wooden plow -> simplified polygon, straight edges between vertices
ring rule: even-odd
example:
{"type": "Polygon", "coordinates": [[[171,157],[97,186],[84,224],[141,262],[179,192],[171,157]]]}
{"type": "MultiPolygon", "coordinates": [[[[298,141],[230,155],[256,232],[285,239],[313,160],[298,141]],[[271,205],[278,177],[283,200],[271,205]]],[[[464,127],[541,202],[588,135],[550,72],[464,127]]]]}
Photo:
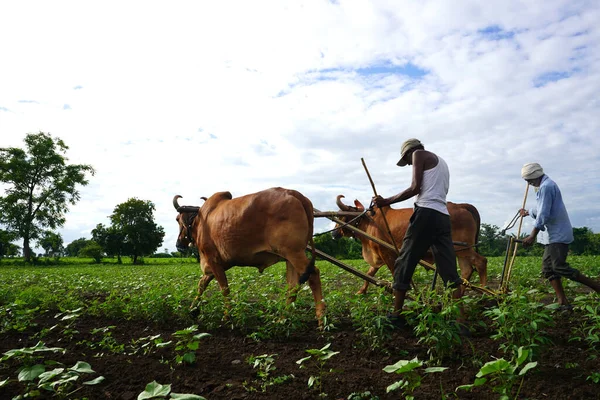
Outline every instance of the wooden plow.
{"type": "MultiPolygon", "coordinates": [[[[503,294],[507,294],[509,290],[508,285],[516,257],[518,244],[523,242],[517,238],[520,236],[523,218],[518,211],[517,214],[509,224],[503,231],[505,231],[511,227],[516,223],[516,219],[520,216],[520,220],[516,237],[510,236],[507,246],[506,254],[499,287],[497,291],[492,289],[472,284],[463,278],[463,285],[467,288],[486,294],[494,296],[503,294]]],[[[354,211],[321,211],[314,208],[314,217],[324,217],[353,231],[365,237],[374,242],[395,252],[399,256],[399,251],[384,215],[384,221],[389,235],[393,243],[390,243],[375,237],[349,223],[344,222],[338,218],[342,216],[360,218],[364,212],[354,211]]],[[[391,283],[386,281],[377,279],[362,272],[354,268],[315,248],[315,254],[320,257],[366,281],[384,289],[392,294],[392,287],[391,283]]],[[[429,270],[434,271],[434,276],[432,282],[431,289],[435,287],[437,275],[437,270],[435,266],[421,259],[418,264],[429,270]]],[[[377,196],[377,192],[373,181],[366,165],[365,160],[360,158],[375,195],[377,196]]],[[[525,208],[529,186],[527,182],[523,203],[521,209],[525,208]]],[[[460,242],[452,242],[456,246],[462,246],[464,250],[469,247],[468,243],[460,242]]],[[[308,251],[312,250],[311,246],[307,246],[308,251]]],[[[459,248],[454,251],[460,251],[463,249],[459,248]]]]}
{"type": "MultiPolygon", "coordinates": [[[[523,242],[511,236],[508,242],[506,255],[500,283],[500,287],[497,291],[492,289],[473,284],[463,278],[463,284],[468,288],[483,293],[494,296],[508,293],[508,283],[515,260],[516,256],[517,244],[523,242]]],[[[388,249],[398,252],[396,247],[390,243],[373,236],[358,228],[339,219],[338,217],[359,217],[363,212],[343,211],[321,211],[314,208],[314,214],[315,218],[319,218],[323,217],[344,226],[344,228],[349,229],[388,249]]],[[[319,257],[374,285],[384,288],[387,292],[392,293],[391,282],[378,279],[368,275],[320,250],[315,249],[315,254],[319,257]]],[[[418,264],[429,270],[434,271],[434,276],[431,287],[433,289],[436,283],[437,273],[436,267],[427,261],[420,260],[418,264]]],[[[470,247],[468,243],[460,242],[453,242],[454,246],[470,247]]],[[[312,250],[309,244],[307,250],[312,250]]],[[[455,251],[461,251],[460,247],[455,251]]]]}

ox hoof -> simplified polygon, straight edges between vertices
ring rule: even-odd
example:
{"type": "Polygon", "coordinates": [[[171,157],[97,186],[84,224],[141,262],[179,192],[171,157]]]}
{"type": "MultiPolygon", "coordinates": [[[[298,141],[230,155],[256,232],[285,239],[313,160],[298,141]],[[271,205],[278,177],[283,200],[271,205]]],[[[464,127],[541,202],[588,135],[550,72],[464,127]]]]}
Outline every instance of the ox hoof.
{"type": "Polygon", "coordinates": [[[199,308],[198,307],[194,307],[189,310],[189,315],[193,318],[197,318],[199,316],[200,312],[199,308]]]}

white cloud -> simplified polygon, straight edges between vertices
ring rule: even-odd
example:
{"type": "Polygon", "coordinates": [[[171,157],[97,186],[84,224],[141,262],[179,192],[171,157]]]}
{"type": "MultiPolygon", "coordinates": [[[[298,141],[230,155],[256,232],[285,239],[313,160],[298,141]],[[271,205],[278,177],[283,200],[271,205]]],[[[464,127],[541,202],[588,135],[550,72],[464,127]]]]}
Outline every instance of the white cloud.
{"type": "MultiPolygon", "coordinates": [[[[156,203],[156,220],[168,232],[163,247],[173,249],[176,230],[171,200],[178,193],[191,205],[216,191],[229,190],[236,196],[274,186],[293,187],[305,193],[320,210],[335,209],[336,194],[368,203],[373,193],[360,161],[364,157],[381,195],[395,194],[410,184],[410,170],[395,167],[402,140],[415,136],[448,161],[452,174],[450,200],[470,202],[479,208],[483,221],[503,227],[521,205],[525,185],[518,175],[523,162],[538,161],[560,185],[574,225],[600,230],[598,195],[600,103],[596,96],[600,87],[600,9],[597,2],[575,1],[406,2],[386,1],[270,1],[258,3],[240,1],[208,3],[35,1],[10,2],[0,5],[0,57],[0,145],[21,147],[25,133],[43,131],[62,138],[69,147],[69,161],[94,165],[97,173],[82,190],[82,200],[70,210],[62,233],[67,243],[88,234],[97,223],[105,223],[114,206],[133,196],[156,203]],[[415,76],[399,73],[406,65],[425,71],[415,76]]],[[[329,222],[318,220],[317,229],[325,229],[329,222]]]]}

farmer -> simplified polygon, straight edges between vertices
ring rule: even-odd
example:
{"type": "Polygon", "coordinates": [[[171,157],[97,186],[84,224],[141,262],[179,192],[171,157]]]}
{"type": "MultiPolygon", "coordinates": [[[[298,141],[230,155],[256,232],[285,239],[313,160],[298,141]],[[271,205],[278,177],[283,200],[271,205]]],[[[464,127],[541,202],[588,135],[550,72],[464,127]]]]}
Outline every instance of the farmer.
{"type": "Polygon", "coordinates": [[[422,143],[417,139],[412,138],[405,141],[401,148],[401,156],[397,166],[412,165],[412,181],[411,186],[398,194],[387,198],[376,196],[372,199],[377,207],[384,207],[417,196],[414,206],[414,211],[407,229],[399,255],[394,264],[394,281],[392,286],[394,295],[394,310],[389,316],[391,322],[397,326],[407,325],[405,321],[400,314],[403,308],[407,291],[409,287],[417,264],[431,247],[438,272],[445,285],[449,285],[454,288],[453,299],[462,297],[464,290],[461,279],[458,274],[455,254],[451,234],[450,218],[446,202],[446,197],[449,187],[449,168],[443,159],[432,152],[426,151],[422,143]]]}
{"type": "Polygon", "coordinates": [[[529,236],[523,240],[524,247],[531,246],[540,232],[542,232],[537,240],[545,246],[542,260],[542,275],[548,279],[556,294],[558,303],[561,310],[567,310],[573,308],[569,304],[562,287],[561,276],[585,285],[600,293],[600,283],[589,278],[569,265],[566,260],[570,243],[574,240],[573,231],[565,205],[562,199],[561,192],[557,184],[546,175],[539,163],[528,163],[523,166],[521,172],[522,177],[530,185],[535,187],[536,195],[536,206],[530,210],[520,209],[520,216],[531,215],[535,220],[534,226],[529,236]]]}

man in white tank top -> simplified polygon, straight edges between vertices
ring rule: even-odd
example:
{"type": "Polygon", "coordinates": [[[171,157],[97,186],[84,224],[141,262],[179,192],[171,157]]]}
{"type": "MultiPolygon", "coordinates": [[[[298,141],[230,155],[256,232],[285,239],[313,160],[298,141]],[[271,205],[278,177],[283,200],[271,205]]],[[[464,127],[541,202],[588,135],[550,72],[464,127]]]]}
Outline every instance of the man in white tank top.
{"type": "Polygon", "coordinates": [[[399,257],[395,260],[394,271],[394,311],[390,316],[392,322],[401,325],[406,324],[400,315],[403,308],[407,291],[410,287],[411,280],[418,262],[422,259],[430,247],[433,253],[437,270],[445,285],[449,285],[457,289],[453,293],[453,298],[459,298],[463,295],[462,279],[458,276],[456,258],[452,240],[449,214],[446,203],[446,197],[449,187],[449,172],[447,164],[442,158],[431,152],[425,150],[423,144],[417,139],[408,139],[402,144],[401,157],[396,165],[401,166],[412,165],[412,182],[410,187],[393,196],[386,198],[375,196],[372,201],[380,208],[417,196],[415,203],[414,211],[404,238],[399,257]]]}

